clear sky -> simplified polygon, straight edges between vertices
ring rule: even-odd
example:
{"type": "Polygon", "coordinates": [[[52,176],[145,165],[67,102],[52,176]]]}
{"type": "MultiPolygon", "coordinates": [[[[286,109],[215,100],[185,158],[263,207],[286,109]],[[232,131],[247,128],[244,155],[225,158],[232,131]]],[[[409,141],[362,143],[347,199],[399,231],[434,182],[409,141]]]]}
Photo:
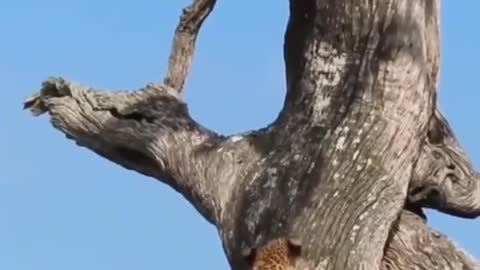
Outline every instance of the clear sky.
{"type": "MultiPolygon", "coordinates": [[[[34,118],[26,111],[22,111],[22,101],[29,94],[39,89],[41,81],[52,75],[60,75],[87,85],[105,89],[136,89],[151,81],[163,78],[172,35],[181,7],[189,2],[174,0],[103,1],[17,0],[0,3],[0,118],[2,130],[0,136],[0,270],[60,270],[203,269],[229,269],[215,228],[202,219],[183,197],[161,183],[120,167],[65,139],[63,134],[51,127],[46,116],[34,118]]],[[[287,17],[287,1],[219,1],[216,8],[202,29],[192,72],[187,84],[185,94],[194,118],[211,129],[226,134],[262,127],[274,119],[281,107],[285,91],[282,52],[283,35],[287,17]]],[[[480,128],[478,124],[480,92],[478,86],[480,55],[479,51],[480,1],[444,1],[442,15],[442,68],[440,103],[455,131],[478,169],[480,162],[480,128]]],[[[463,220],[428,211],[430,225],[447,234],[476,257],[480,258],[480,220],[463,220]]]]}

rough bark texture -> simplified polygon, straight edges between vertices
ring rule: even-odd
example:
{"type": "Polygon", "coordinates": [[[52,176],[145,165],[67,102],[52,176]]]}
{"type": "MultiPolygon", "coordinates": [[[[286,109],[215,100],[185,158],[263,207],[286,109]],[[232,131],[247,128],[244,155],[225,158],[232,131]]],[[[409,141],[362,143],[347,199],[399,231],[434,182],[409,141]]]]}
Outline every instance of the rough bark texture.
{"type": "Polygon", "coordinates": [[[436,110],[435,115],[430,124],[430,129],[426,140],[422,148],[419,160],[416,165],[415,172],[410,185],[409,200],[412,203],[417,204],[436,209],[442,212],[456,216],[467,218],[474,218],[480,216],[480,178],[477,172],[473,169],[470,161],[462,147],[458,143],[447,121],[441,114],[439,110],[436,110]]]}
{"type": "Polygon", "coordinates": [[[425,270],[438,269],[449,269],[476,270],[480,269],[478,263],[468,254],[447,239],[445,235],[429,229],[425,226],[425,220],[415,213],[407,210],[402,212],[399,222],[392,230],[392,237],[388,246],[385,251],[384,259],[382,263],[382,269],[396,270],[411,269],[425,270]]]}
{"type": "Polygon", "coordinates": [[[480,190],[479,178],[436,105],[439,57],[439,0],[386,0],[362,1],[356,0],[290,1],[290,16],[285,37],[285,53],[287,92],[284,107],[275,121],[264,129],[227,137],[206,129],[192,119],[180,95],[192,60],[196,37],[202,23],[214,6],[215,0],[198,0],[185,9],[176,32],[167,74],[164,84],[152,84],[133,92],[102,92],[58,78],[49,78],[38,93],[26,100],[25,105],[37,115],[48,112],[53,125],[77,143],[123,166],[164,182],[182,194],[208,220],[217,227],[232,269],[248,269],[251,265],[245,255],[275,239],[295,239],[302,251],[291,269],[479,269],[479,265],[446,238],[428,228],[421,214],[420,207],[429,207],[461,217],[480,216],[480,190]]]}

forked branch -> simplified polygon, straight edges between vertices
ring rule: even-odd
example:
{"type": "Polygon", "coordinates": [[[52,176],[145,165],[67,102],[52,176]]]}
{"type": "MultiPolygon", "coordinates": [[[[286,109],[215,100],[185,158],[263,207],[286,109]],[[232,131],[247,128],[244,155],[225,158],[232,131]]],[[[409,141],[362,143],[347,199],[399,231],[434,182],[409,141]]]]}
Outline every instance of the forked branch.
{"type": "Polygon", "coordinates": [[[41,90],[26,100],[24,107],[30,109],[36,116],[48,112],[51,117],[52,124],[81,146],[85,146],[102,156],[127,168],[155,178],[166,183],[185,196],[204,216],[208,220],[215,223],[220,208],[217,194],[219,185],[211,181],[219,174],[234,171],[236,167],[227,165],[233,161],[231,152],[227,151],[230,141],[199,125],[190,116],[186,105],[181,99],[180,94],[192,61],[196,38],[202,24],[214,6],[216,0],[195,0],[192,4],[184,9],[175,33],[165,84],[150,84],[136,92],[101,92],[58,78],[51,78],[44,82],[41,90]],[[212,169],[208,166],[213,158],[219,166],[212,169]]]}

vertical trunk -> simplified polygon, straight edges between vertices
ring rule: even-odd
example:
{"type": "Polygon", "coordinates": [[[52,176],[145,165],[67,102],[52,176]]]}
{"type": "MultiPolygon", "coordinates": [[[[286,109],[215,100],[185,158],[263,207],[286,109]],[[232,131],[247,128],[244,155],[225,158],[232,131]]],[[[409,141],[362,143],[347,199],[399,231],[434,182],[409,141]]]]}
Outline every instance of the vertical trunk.
{"type": "Polygon", "coordinates": [[[436,19],[437,15],[426,1],[412,3],[405,1],[297,1],[291,0],[291,15],[285,39],[285,55],[288,89],[284,108],[264,139],[271,142],[267,149],[263,148],[265,158],[256,163],[233,190],[234,198],[221,218],[223,227],[234,228],[233,232],[222,234],[228,254],[238,254],[237,249],[243,247],[261,246],[271,239],[284,235],[292,235],[302,242],[303,256],[298,269],[357,269],[379,269],[383,251],[390,229],[404,205],[408,185],[435,103],[435,81],[431,79],[428,50],[435,50],[427,40],[439,38],[435,31],[427,27],[427,21],[436,19]]]}

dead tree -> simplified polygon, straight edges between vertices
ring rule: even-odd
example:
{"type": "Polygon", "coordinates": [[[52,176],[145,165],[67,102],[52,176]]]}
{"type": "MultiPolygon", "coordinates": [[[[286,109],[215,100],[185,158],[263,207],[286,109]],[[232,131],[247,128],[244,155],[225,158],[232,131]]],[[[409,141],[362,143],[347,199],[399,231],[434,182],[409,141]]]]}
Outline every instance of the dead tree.
{"type": "Polygon", "coordinates": [[[152,83],[136,91],[112,92],[100,91],[59,78],[48,78],[39,92],[26,100],[25,105],[36,115],[49,113],[53,126],[66,134],[67,138],[122,166],[163,182],[182,194],[219,232],[231,269],[262,269],[260,260],[270,260],[298,270],[315,269],[480,269],[480,265],[444,236],[428,228],[421,209],[427,206],[455,216],[473,218],[480,215],[480,180],[436,104],[439,61],[439,0],[317,0],[290,0],[290,15],[285,35],[284,51],[287,93],[283,108],[276,119],[266,128],[232,136],[223,136],[203,127],[190,117],[187,106],[182,100],[181,92],[192,61],[196,38],[202,23],[215,6],[215,0],[196,0],[183,11],[176,30],[166,77],[163,83],[152,83]],[[273,243],[283,243],[283,248],[276,249],[273,243]]]}

